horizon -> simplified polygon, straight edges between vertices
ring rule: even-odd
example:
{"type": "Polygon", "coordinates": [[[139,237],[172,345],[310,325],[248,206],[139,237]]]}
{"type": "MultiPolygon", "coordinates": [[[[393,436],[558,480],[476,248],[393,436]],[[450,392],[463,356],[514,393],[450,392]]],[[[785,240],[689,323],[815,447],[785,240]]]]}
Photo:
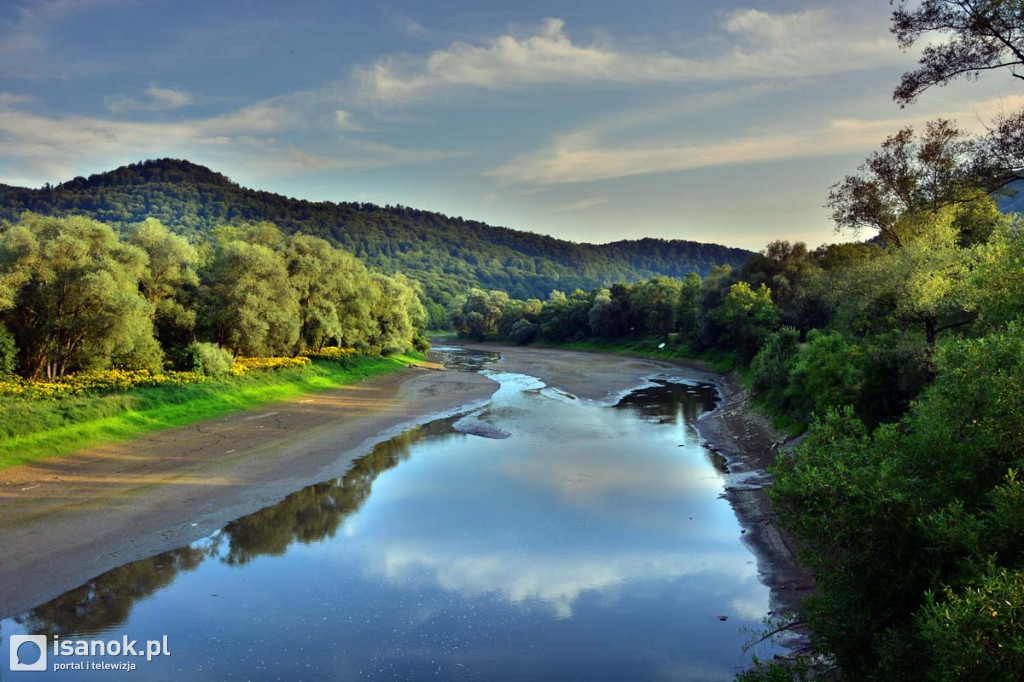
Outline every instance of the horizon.
{"type": "MultiPolygon", "coordinates": [[[[357,202],[327,199],[313,200],[282,194],[244,185],[222,172],[187,159],[159,158],[161,159],[147,159],[129,163],[115,168],[85,176],[80,175],[57,182],[47,183],[55,188],[65,185],[79,178],[89,179],[94,176],[101,176],[125,168],[163,161],[170,161],[193,165],[215,174],[222,175],[231,183],[249,191],[260,192],[267,192],[276,196],[282,196],[290,200],[320,204],[332,203],[338,205],[349,203],[362,203],[376,206],[382,209],[403,208],[438,214],[450,220],[462,220],[474,222],[484,222],[475,218],[436,211],[403,204],[376,204],[372,202],[357,202]]],[[[506,225],[482,223],[489,227],[552,237],[564,241],[582,245],[604,245],[622,242],[632,242],[650,239],[672,241],[696,241],[679,238],[670,238],[642,236],[598,242],[568,239],[540,232],[522,229],[506,225]]],[[[44,188],[46,183],[41,187],[9,186],[36,191],[44,188]]],[[[705,244],[718,245],[714,242],[696,242],[705,244]]]]}
{"type": "Polygon", "coordinates": [[[13,2],[0,11],[0,41],[5,59],[0,67],[0,183],[32,187],[100,173],[146,158],[183,158],[225,174],[240,185],[306,200],[401,205],[582,243],[602,243],[647,237],[714,243],[758,251],[775,238],[817,245],[840,240],[823,205],[828,190],[897,128],[944,116],[973,131],[1020,101],[1005,73],[930,91],[917,104],[902,110],[890,98],[901,74],[916,65],[916,53],[902,53],[888,31],[888,0],[846,6],[843,2],[733,2],[716,6],[648,0],[643,8],[597,8],[576,2],[485,6],[454,1],[426,8],[403,2],[342,9],[318,0],[289,5],[224,3],[183,12],[170,1],[102,0],[84,2],[13,2]]]}

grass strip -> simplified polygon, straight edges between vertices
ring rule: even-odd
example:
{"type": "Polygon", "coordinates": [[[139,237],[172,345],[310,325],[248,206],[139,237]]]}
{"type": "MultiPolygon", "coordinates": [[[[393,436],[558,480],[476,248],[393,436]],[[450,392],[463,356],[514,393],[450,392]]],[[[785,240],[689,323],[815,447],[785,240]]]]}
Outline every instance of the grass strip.
{"type": "Polygon", "coordinates": [[[402,356],[357,356],[339,361],[315,360],[305,367],[285,370],[253,372],[244,376],[196,384],[166,385],[98,395],[79,396],[55,400],[29,400],[18,398],[0,398],[0,470],[45,458],[74,452],[99,445],[123,442],[162,429],[189,424],[361,381],[424,362],[422,355],[402,356]]]}

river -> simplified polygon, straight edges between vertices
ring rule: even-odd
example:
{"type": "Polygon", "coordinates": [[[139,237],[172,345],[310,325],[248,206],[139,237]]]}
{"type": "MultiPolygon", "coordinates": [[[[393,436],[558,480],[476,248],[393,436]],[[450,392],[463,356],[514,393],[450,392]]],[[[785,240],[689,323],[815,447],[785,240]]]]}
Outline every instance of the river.
{"type": "MultiPolygon", "coordinates": [[[[759,581],[754,557],[741,541],[741,528],[723,495],[723,463],[700,443],[692,424],[716,403],[713,385],[654,380],[610,405],[577,399],[528,376],[483,369],[491,354],[441,349],[447,364],[463,371],[484,371],[501,386],[485,408],[417,427],[378,445],[343,476],[303,489],[186,547],[122,566],[21,615],[0,622],[0,661],[9,657],[11,635],[34,633],[67,639],[167,640],[170,655],[152,658],[49,656],[49,664],[132,661],[145,679],[231,679],[730,680],[752,657],[771,658],[770,644],[744,651],[768,612],[768,590],[759,581]]],[[[67,670],[47,674],[59,679],[111,679],[109,670],[67,670]]]]}

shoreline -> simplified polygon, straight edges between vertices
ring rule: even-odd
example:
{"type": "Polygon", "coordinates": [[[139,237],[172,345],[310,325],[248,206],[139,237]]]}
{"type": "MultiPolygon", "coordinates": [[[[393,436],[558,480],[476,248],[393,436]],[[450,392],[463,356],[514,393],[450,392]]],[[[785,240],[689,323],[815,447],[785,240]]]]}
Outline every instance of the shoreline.
{"type": "Polygon", "coordinates": [[[214,532],[232,520],[274,504],[297,490],[344,474],[352,462],[380,442],[417,425],[473,408],[487,401],[499,385],[479,374],[410,369],[193,424],[164,430],[128,442],[92,448],[76,454],[43,459],[0,471],[0,546],[5,547],[0,564],[0,620],[25,612],[120,565],[184,546],[214,532]]]}
{"type": "MultiPolygon", "coordinates": [[[[470,343],[454,342],[465,347],[499,351],[505,361],[512,355],[553,353],[611,357],[645,362],[662,369],[672,368],[685,370],[687,377],[713,384],[721,397],[715,409],[702,415],[694,425],[706,447],[724,458],[728,472],[723,496],[730,503],[742,530],[741,541],[755,556],[760,581],[769,588],[770,616],[795,612],[803,599],[814,591],[814,579],[799,565],[794,540],[778,526],[766,492],[772,481],[765,468],[793,442],[780,437],[767,419],[749,409],[750,395],[732,375],[715,372],[699,361],[672,360],[620,353],[605,353],[595,350],[572,350],[555,347],[515,346],[492,342],[470,343]]],[[[794,628],[779,637],[784,646],[796,654],[809,649],[809,632],[804,628],[794,628]]],[[[603,395],[585,382],[570,376],[569,384],[575,384],[581,394],[564,385],[565,377],[560,377],[564,388],[587,399],[600,400],[618,397],[614,390],[603,395]]],[[[541,361],[527,360],[510,364],[525,373],[552,374],[541,361]]]]}
{"type": "MultiPolygon", "coordinates": [[[[273,504],[306,486],[343,475],[352,462],[377,444],[416,425],[470,410],[487,402],[499,385],[478,373],[412,369],[191,425],[169,429],[127,443],[91,449],[74,456],[55,457],[0,472],[0,544],[6,548],[0,568],[0,619],[19,614],[120,565],[186,545],[211,534],[234,519],[273,504]]],[[[780,446],[767,420],[747,410],[749,397],[736,380],[693,363],[600,352],[457,342],[453,345],[502,353],[494,368],[529,374],[587,401],[609,405],[658,376],[713,383],[721,397],[717,406],[693,424],[705,446],[724,458],[728,469],[724,494],[742,527],[741,541],[755,556],[760,581],[768,587],[771,614],[793,610],[813,588],[813,580],[797,565],[791,541],[775,525],[765,489],[771,482],[764,470],[780,446]]],[[[791,652],[806,647],[807,632],[796,630],[780,641],[791,652]]]]}

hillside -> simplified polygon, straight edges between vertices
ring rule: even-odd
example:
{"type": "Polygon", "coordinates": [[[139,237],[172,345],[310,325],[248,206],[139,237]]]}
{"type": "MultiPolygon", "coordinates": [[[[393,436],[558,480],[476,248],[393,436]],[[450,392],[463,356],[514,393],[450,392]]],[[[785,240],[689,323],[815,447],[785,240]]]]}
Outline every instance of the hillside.
{"type": "Polygon", "coordinates": [[[311,202],[239,186],[221,174],[184,160],[165,159],[134,164],[87,178],[79,177],[57,186],[31,189],[0,185],[0,219],[13,220],[26,210],[50,215],[81,214],[121,227],[148,217],[158,218],[172,229],[183,234],[203,233],[222,223],[272,221],[287,233],[301,232],[329,239],[387,273],[403,272],[423,282],[430,297],[442,303],[469,286],[506,290],[516,298],[545,297],[552,290],[588,289],[618,281],[635,281],[661,274],[680,277],[693,270],[704,274],[717,264],[741,265],[751,253],[746,250],[679,240],[641,239],[600,245],[580,244],[413,208],[350,202],[311,202]]]}

